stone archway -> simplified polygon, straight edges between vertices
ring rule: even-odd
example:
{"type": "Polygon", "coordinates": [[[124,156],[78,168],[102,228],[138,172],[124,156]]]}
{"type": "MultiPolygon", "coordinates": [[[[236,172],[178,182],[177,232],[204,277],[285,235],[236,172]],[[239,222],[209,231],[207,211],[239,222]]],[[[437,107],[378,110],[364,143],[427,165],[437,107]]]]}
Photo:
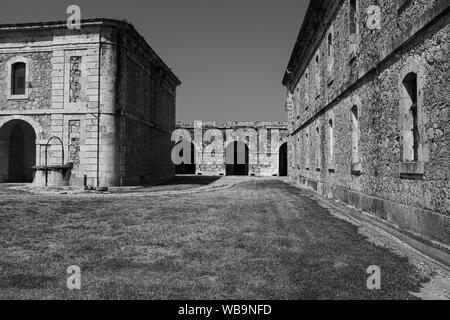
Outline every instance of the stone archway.
{"type": "Polygon", "coordinates": [[[286,142],[282,144],[279,150],[279,176],[287,176],[288,174],[288,150],[287,146],[288,146],[287,142],[286,142]]]}
{"type": "Polygon", "coordinates": [[[36,134],[33,126],[23,120],[15,119],[4,123],[0,128],[0,182],[8,182],[17,183],[32,182],[34,177],[32,167],[36,165],[36,134]]]}
{"type": "Polygon", "coordinates": [[[179,155],[180,157],[184,158],[184,152],[189,152],[190,154],[190,159],[189,163],[183,163],[175,166],[175,173],[179,175],[195,175],[196,173],[196,165],[195,160],[196,148],[194,144],[194,143],[187,141],[186,142],[182,142],[178,143],[181,144],[182,148],[179,155]]]}
{"type": "Polygon", "coordinates": [[[249,175],[249,149],[247,145],[243,142],[238,141],[234,141],[229,144],[228,145],[225,152],[226,156],[226,175],[229,176],[234,175],[238,176],[242,176],[249,175]]]}

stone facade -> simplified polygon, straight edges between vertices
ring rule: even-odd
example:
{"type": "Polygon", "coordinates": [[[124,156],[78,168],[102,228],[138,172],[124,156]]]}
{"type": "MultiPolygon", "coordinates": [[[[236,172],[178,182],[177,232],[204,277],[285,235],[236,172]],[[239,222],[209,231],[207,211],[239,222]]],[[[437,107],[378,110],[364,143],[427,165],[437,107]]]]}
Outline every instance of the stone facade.
{"type": "Polygon", "coordinates": [[[55,135],[63,142],[63,148],[55,138],[48,149],[47,165],[71,165],[70,185],[83,185],[84,181],[94,186],[110,186],[157,182],[173,177],[174,167],[171,161],[171,135],[175,127],[176,87],[181,84],[178,79],[130,24],[120,21],[102,19],[82,20],[81,30],[69,30],[64,22],[6,25],[0,26],[0,182],[11,181],[10,173],[14,166],[11,162],[11,145],[9,128],[14,124],[22,128],[23,133],[31,127],[35,136],[36,154],[34,165],[43,166],[46,162],[45,148],[48,140],[55,135]],[[23,91],[14,92],[16,77],[19,84],[23,79],[26,87],[23,91]],[[25,81],[22,74],[15,71],[20,64],[25,65],[25,81]]]}
{"type": "Polygon", "coordinates": [[[283,81],[288,90],[286,105],[289,119],[289,176],[293,181],[310,187],[326,196],[340,200],[414,234],[443,243],[450,244],[450,64],[450,3],[444,0],[337,0],[311,2],[283,81]]]}
{"type": "MultiPolygon", "coordinates": [[[[177,123],[177,129],[172,138],[175,143],[184,142],[187,150],[191,142],[193,155],[190,159],[194,160],[195,164],[190,174],[218,176],[239,174],[253,176],[274,176],[283,175],[284,158],[287,166],[287,146],[285,155],[281,152],[283,144],[287,143],[287,124],[280,122],[230,122],[223,124],[212,122],[203,122],[199,121],[192,123],[177,123]],[[242,168],[233,169],[233,164],[243,164],[242,168]],[[234,151],[242,155],[242,157],[233,158],[234,151]],[[237,142],[242,143],[242,151],[239,146],[233,146],[237,142]]],[[[177,172],[184,173],[183,168],[179,167],[177,172]]],[[[181,151],[175,148],[174,153],[181,151]]]]}

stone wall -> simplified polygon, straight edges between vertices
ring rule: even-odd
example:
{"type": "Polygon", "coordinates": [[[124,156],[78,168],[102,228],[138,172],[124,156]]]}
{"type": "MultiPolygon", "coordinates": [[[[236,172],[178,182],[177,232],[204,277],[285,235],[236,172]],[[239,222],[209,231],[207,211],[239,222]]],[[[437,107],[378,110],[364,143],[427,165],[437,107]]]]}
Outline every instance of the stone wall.
{"type": "Polygon", "coordinates": [[[177,143],[180,141],[191,141],[195,147],[196,175],[209,175],[218,176],[227,174],[227,164],[230,164],[231,159],[227,159],[227,150],[232,153],[234,149],[229,149],[233,142],[238,141],[244,143],[248,149],[248,175],[253,176],[278,176],[280,167],[279,163],[280,155],[280,147],[287,142],[287,127],[286,123],[278,122],[231,122],[220,124],[213,122],[203,122],[200,121],[192,123],[177,123],[178,133],[171,138],[177,143]]]}
{"type": "Polygon", "coordinates": [[[120,58],[118,62],[118,112],[121,131],[120,136],[120,169],[122,184],[153,183],[169,179],[174,176],[174,166],[171,160],[171,135],[175,128],[176,100],[176,88],[179,84],[178,79],[170,76],[160,63],[155,63],[155,53],[148,48],[142,45],[140,36],[130,30],[124,29],[117,35],[119,43],[118,54],[120,58]]]}
{"type": "MultiPolygon", "coordinates": [[[[170,161],[171,134],[175,126],[175,89],[181,83],[164,63],[130,24],[120,21],[101,19],[83,20],[81,31],[67,29],[65,22],[53,22],[36,24],[0,25],[0,137],[2,126],[13,121],[22,121],[32,126],[36,135],[36,165],[73,164],[70,183],[74,185],[83,185],[84,181],[93,186],[111,186],[123,183],[152,182],[168,178],[173,175],[173,166],[170,161]],[[11,96],[11,65],[17,62],[26,63],[26,87],[24,95],[11,96]],[[63,150],[57,139],[53,139],[49,146],[47,160],[45,154],[46,144],[52,136],[63,140],[63,150]],[[129,132],[139,127],[139,135],[128,141],[127,137],[134,136],[129,132]],[[140,165],[135,165],[137,160],[133,155],[141,152],[140,165]],[[159,170],[153,167],[149,170],[149,163],[160,166],[159,170]],[[161,155],[151,150],[161,150],[161,155]]],[[[0,141],[5,158],[8,152],[7,144],[8,136],[0,141]]],[[[7,168],[0,168],[1,174],[3,180],[8,181],[7,168]]],[[[0,158],[0,163],[7,163],[0,158]]]]}
{"type": "Polygon", "coordinates": [[[367,0],[359,0],[357,4],[357,34],[350,34],[349,21],[350,1],[332,1],[326,6],[326,23],[312,31],[305,24],[299,36],[303,41],[307,39],[316,45],[302,51],[298,47],[294,52],[284,82],[289,90],[287,101],[290,129],[290,151],[289,175],[296,182],[306,185],[327,196],[333,197],[386,220],[401,228],[441,242],[450,243],[450,123],[449,108],[450,18],[448,1],[379,1],[377,5],[367,0]],[[415,75],[417,86],[415,115],[408,108],[413,104],[407,81],[411,75],[415,75]],[[329,38],[331,33],[333,40],[330,51],[329,38]]]}

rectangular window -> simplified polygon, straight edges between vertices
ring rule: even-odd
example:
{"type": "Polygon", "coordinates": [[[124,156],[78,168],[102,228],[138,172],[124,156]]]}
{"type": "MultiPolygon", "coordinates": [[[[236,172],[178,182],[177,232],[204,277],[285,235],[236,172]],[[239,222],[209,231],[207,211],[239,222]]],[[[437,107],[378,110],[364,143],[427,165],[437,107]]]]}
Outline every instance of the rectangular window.
{"type": "Polygon", "coordinates": [[[318,98],[320,96],[321,84],[320,63],[319,54],[317,54],[315,60],[315,86],[316,98],[318,98]]]}
{"type": "Polygon", "coordinates": [[[413,73],[409,73],[402,82],[407,92],[406,99],[409,100],[409,111],[406,117],[404,127],[404,160],[409,161],[419,161],[419,142],[420,138],[418,126],[418,107],[417,103],[418,99],[417,86],[417,74],[413,73]]]}
{"type": "Polygon", "coordinates": [[[316,148],[315,153],[316,167],[317,171],[320,171],[322,167],[321,164],[321,141],[320,128],[318,127],[316,127],[316,148]]]}
{"type": "Polygon", "coordinates": [[[305,101],[306,105],[305,106],[305,110],[308,110],[308,105],[307,105],[309,102],[309,73],[307,70],[305,77],[305,101]]]}
{"type": "Polygon", "coordinates": [[[333,120],[330,119],[329,122],[329,162],[331,165],[334,161],[334,131],[333,120]]]}
{"type": "Polygon", "coordinates": [[[25,63],[20,62],[12,65],[12,79],[11,94],[14,95],[23,95],[25,94],[26,76],[26,67],[25,63]]]}
{"type": "Polygon", "coordinates": [[[305,164],[306,170],[309,170],[310,164],[310,155],[309,153],[310,149],[310,145],[309,134],[307,131],[305,134],[305,146],[306,144],[305,153],[305,164]]]}
{"type": "Polygon", "coordinates": [[[352,126],[351,134],[352,140],[351,139],[352,151],[352,164],[356,164],[360,162],[359,157],[359,135],[360,137],[359,120],[358,110],[357,105],[353,106],[351,110],[352,126]]]}
{"type": "Polygon", "coordinates": [[[334,45],[333,40],[334,42],[333,35],[333,28],[328,35],[328,40],[327,38],[328,46],[327,54],[328,52],[327,61],[327,84],[330,85],[333,81],[334,58],[334,45]]]}
{"type": "Polygon", "coordinates": [[[357,34],[357,0],[350,0],[350,5],[349,20],[349,24],[350,34],[353,35],[357,34]]]}

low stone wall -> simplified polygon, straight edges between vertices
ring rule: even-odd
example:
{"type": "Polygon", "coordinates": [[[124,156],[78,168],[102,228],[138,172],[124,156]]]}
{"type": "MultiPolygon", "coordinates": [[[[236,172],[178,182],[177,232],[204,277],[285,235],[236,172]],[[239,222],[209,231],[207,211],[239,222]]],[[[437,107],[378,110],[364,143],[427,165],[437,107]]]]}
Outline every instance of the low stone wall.
{"type": "Polygon", "coordinates": [[[323,188],[318,182],[304,178],[300,178],[298,182],[301,186],[309,188],[325,196],[349,205],[370,215],[378,218],[401,230],[407,231],[427,240],[433,240],[446,244],[450,244],[450,217],[427,210],[399,204],[394,202],[363,194],[353,191],[343,187],[337,187],[323,188]]]}

